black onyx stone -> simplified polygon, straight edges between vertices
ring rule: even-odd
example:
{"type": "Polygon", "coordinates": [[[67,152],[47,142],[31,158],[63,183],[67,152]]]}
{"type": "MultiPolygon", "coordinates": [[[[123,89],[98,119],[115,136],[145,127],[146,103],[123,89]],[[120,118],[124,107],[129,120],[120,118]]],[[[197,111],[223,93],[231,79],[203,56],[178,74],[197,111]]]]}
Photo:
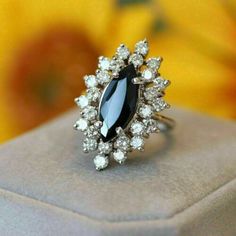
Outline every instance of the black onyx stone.
{"type": "Polygon", "coordinates": [[[108,142],[116,136],[116,128],[119,127],[125,129],[133,117],[136,111],[137,104],[139,93],[139,85],[133,84],[132,81],[133,78],[137,77],[136,71],[132,63],[121,70],[119,74],[118,78],[114,78],[108,85],[104,91],[102,97],[99,110],[99,119],[103,123],[100,131],[103,142],[108,142]]]}

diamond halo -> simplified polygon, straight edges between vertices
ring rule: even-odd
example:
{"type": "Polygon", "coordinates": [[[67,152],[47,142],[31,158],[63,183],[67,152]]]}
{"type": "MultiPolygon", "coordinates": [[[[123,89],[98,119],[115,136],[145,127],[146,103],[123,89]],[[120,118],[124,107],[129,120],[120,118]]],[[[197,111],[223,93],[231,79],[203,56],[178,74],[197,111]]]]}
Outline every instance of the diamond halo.
{"type": "MultiPolygon", "coordinates": [[[[121,165],[126,161],[128,152],[135,150],[144,151],[145,139],[152,133],[157,133],[159,130],[159,122],[154,119],[154,115],[170,107],[168,103],[162,98],[165,94],[165,90],[170,83],[170,81],[160,77],[159,69],[162,61],[161,57],[154,57],[146,59],[149,49],[148,43],[145,39],[135,44],[135,49],[133,53],[123,44],[118,47],[114,56],[110,58],[103,56],[99,57],[98,62],[98,68],[95,75],[87,75],[83,77],[87,88],[86,93],[75,99],[76,104],[81,108],[81,116],[75,123],[74,128],[84,133],[85,137],[83,144],[83,152],[98,152],[94,159],[94,165],[97,170],[101,170],[107,167],[111,158],[112,158],[121,165]],[[133,113],[122,123],[123,127],[118,126],[114,127],[108,124],[102,115],[104,109],[103,100],[106,99],[107,88],[115,83],[117,90],[119,85],[122,92],[122,88],[121,81],[128,78],[130,82],[128,88],[133,86],[133,91],[138,90],[138,96],[135,101],[137,103],[132,107],[133,113]],[[113,128],[113,133],[109,139],[103,136],[110,133],[113,128]],[[131,70],[134,70],[131,79],[131,70]]],[[[110,113],[116,113],[116,108],[111,105],[108,109],[110,113]]],[[[129,103],[125,98],[130,96],[126,94],[124,96],[124,102],[129,103]]],[[[115,120],[117,124],[119,119],[115,120]]]]}

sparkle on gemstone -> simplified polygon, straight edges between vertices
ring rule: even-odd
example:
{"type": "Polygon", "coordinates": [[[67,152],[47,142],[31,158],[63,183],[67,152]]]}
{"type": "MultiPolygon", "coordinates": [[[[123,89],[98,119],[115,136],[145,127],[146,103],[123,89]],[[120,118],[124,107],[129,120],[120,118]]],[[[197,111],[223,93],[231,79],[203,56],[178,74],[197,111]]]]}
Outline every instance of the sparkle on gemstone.
{"type": "Polygon", "coordinates": [[[141,122],[137,121],[136,121],[133,123],[132,124],[130,129],[133,135],[141,135],[144,131],[144,126],[141,122]]]}
{"type": "Polygon", "coordinates": [[[143,148],[144,142],[143,138],[136,136],[134,137],[132,137],[130,144],[133,149],[136,149],[141,150],[143,148]]]}
{"type": "Polygon", "coordinates": [[[90,120],[96,119],[95,118],[97,115],[97,110],[94,108],[96,107],[89,106],[85,107],[82,111],[82,115],[85,119],[90,120]]]}
{"type": "Polygon", "coordinates": [[[83,143],[83,150],[86,152],[95,151],[97,148],[97,140],[94,138],[86,138],[83,143]]]}
{"type": "Polygon", "coordinates": [[[101,170],[107,167],[109,162],[108,157],[102,154],[98,154],[94,159],[94,163],[97,170],[101,170]]]}
{"type": "Polygon", "coordinates": [[[158,122],[156,120],[152,119],[144,119],[143,122],[145,124],[146,128],[145,132],[148,134],[157,132],[158,130],[159,132],[158,122]]]}
{"type": "Polygon", "coordinates": [[[139,113],[142,118],[147,118],[151,117],[152,114],[152,110],[151,106],[147,105],[142,105],[139,110],[139,113]]]}
{"type": "Polygon", "coordinates": [[[84,77],[85,83],[88,88],[95,87],[98,85],[96,78],[94,75],[88,75],[90,76],[86,76],[84,77]]]}
{"type": "Polygon", "coordinates": [[[142,77],[147,81],[149,81],[153,78],[154,74],[153,76],[153,71],[149,69],[145,69],[142,74],[142,77]]]}
{"type": "Polygon", "coordinates": [[[124,66],[124,62],[123,59],[122,59],[118,57],[114,57],[111,62],[110,68],[112,72],[113,75],[115,76],[119,74],[120,68],[122,68],[124,66]]]}
{"type": "Polygon", "coordinates": [[[132,62],[134,66],[137,67],[141,66],[143,63],[143,57],[139,54],[132,54],[129,59],[129,61],[131,64],[132,62]]]}
{"type": "Polygon", "coordinates": [[[129,49],[123,44],[121,44],[117,49],[117,55],[122,59],[127,59],[130,53],[129,49]]]}
{"type": "Polygon", "coordinates": [[[159,69],[161,61],[163,60],[159,57],[160,58],[149,58],[146,63],[147,63],[147,65],[150,69],[155,70],[159,69]]]}
{"type": "Polygon", "coordinates": [[[88,127],[87,128],[84,133],[87,137],[97,137],[99,134],[97,128],[93,125],[92,125],[88,127]]]}
{"type": "Polygon", "coordinates": [[[98,146],[98,149],[100,153],[109,154],[111,152],[112,148],[112,147],[111,143],[106,142],[108,143],[100,142],[98,146]]]}
{"type": "Polygon", "coordinates": [[[164,90],[170,83],[170,81],[168,80],[166,80],[161,77],[156,77],[158,78],[153,79],[154,85],[156,87],[160,90],[164,90]]]}
{"type": "Polygon", "coordinates": [[[102,98],[99,109],[99,118],[101,122],[103,122],[101,129],[101,135],[103,142],[111,141],[116,135],[116,128],[120,127],[123,129],[125,129],[133,117],[136,111],[137,104],[139,91],[139,85],[132,84],[132,80],[136,75],[136,71],[133,65],[131,64],[120,71],[118,78],[114,78],[108,85],[103,93],[102,98]]]}
{"type": "Polygon", "coordinates": [[[108,72],[109,71],[99,71],[97,74],[98,82],[103,85],[104,84],[108,83],[110,80],[110,76],[108,72]]]}
{"type": "Polygon", "coordinates": [[[101,56],[100,58],[99,56],[99,68],[102,70],[109,70],[110,64],[110,59],[106,57],[101,56]]]}
{"type": "Polygon", "coordinates": [[[148,87],[150,88],[146,88],[144,92],[144,96],[146,100],[153,102],[153,100],[154,100],[162,96],[163,96],[162,92],[158,91],[156,87],[148,87]]]}
{"type": "Polygon", "coordinates": [[[90,101],[94,101],[94,102],[98,100],[101,96],[101,92],[100,91],[97,87],[95,87],[87,89],[87,97],[90,101]]]}
{"type": "Polygon", "coordinates": [[[135,52],[136,52],[143,55],[143,56],[147,55],[149,49],[148,44],[146,40],[142,40],[144,41],[140,41],[136,43],[135,48],[135,52]]]}
{"type": "Polygon", "coordinates": [[[169,104],[168,104],[163,100],[165,99],[159,98],[157,99],[153,102],[153,106],[156,112],[159,112],[167,108],[169,108],[169,104]]]}
{"type": "Polygon", "coordinates": [[[129,149],[129,145],[130,141],[128,137],[124,136],[119,136],[121,137],[118,137],[115,143],[115,146],[120,149],[124,151],[127,151],[129,149]]]}
{"type": "Polygon", "coordinates": [[[88,124],[87,120],[86,120],[82,118],[81,117],[78,121],[77,120],[75,125],[77,130],[84,131],[87,129],[88,125],[88,124]]]}
{"type": "Polygon", "coordinates": [[[120,150],[118,150],[114,152],[113,153],[114,160],[121,164],[127,159],[127,157],[125,153],[120,150]]]}
{"type": "Polygon", "coordinates": [[[81,108],[84,108],[89,105],[89,101],[87,97],[85,95],[81,95],[81,96],[75,99],[76,104],[81,108]]]}

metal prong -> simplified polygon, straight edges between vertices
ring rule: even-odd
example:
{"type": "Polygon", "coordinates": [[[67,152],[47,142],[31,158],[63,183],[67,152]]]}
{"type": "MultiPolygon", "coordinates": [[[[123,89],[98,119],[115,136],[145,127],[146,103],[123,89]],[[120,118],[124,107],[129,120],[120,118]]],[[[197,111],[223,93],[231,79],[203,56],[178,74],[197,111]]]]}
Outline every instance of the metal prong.
{"type": "Polygon", "coordinates": [[[79,97],[76,97],[74,100],[74,101],[78,106],[79,97]]]}
{"type": "Polygon", "coordinates": [[[144,84],[144,80],[143,82],[140,78],[136,77],[132,79],[132,83],[135,84],[144,84]]]}
{"type": "Polygon", "coordinates": [[[74,129],[77,130],[78,126],[76,122],[73,126],[74,129]]]}
{"type": "Polygon", "coordinates": [[[124,130],[120,127],[117,127],[116,130],[117,135],[123,135],[124,134],[124,130]]]}
{"type": "Polygon", "coordinates": [[[144,151],[144,148],[143,147],[139,147],[138,150],[142,152],[144,151]]]}
{"type": "Polygon", "coordinates": [[[100,121],[96,121],[94,125],[96,128],[101,128],[103,123],[103,122],[100,121]]]}
{"type": "Polygon", "coordinates": [[[169,109],[171,107],[170,104],[166,104],[165,107],[167,109],[169,109]]]}
{"type": "Polygon", "coordinates": [[[166,87],[170,85],[171,84],[170,80],[166,80],[165,79],[164,84],[166,87]]]}

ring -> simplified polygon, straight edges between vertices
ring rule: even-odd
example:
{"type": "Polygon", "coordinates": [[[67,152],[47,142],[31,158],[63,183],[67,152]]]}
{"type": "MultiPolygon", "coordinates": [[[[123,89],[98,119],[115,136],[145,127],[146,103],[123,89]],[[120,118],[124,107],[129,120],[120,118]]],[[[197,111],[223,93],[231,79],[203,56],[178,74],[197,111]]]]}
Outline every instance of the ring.
{"type": "Polygon", "coordinates": [[[135,48],[133,54],[123,43],[118,47],[114,56],[110,58],[103,56],[99,57],[98,68],[95,75],[87,75],[83,77],[87,88],[86,93],[75,99],[75,103],[80,107],[80,117],[74,125],[74,128],[83,132],[85,136],[83,143],[83,151],[87,153],[99,150],[94,159],[94,163],[97,170],[101,170],[107,167],[111,158],[112,158],[120,164],[123,164],[127,158],[127,153],[135,150],[144,151],[144,139],[149,137],[150,133],[155,133],[173,128],[175,121],[158,113],[171,106],[162,98],[165,94],[165,89],[170,85],[170,81],[163,78],[158,71],[162,61],[161,57],[154,57],[146,59],[149,49],[147,39],[135,43],[135,48]]]}

